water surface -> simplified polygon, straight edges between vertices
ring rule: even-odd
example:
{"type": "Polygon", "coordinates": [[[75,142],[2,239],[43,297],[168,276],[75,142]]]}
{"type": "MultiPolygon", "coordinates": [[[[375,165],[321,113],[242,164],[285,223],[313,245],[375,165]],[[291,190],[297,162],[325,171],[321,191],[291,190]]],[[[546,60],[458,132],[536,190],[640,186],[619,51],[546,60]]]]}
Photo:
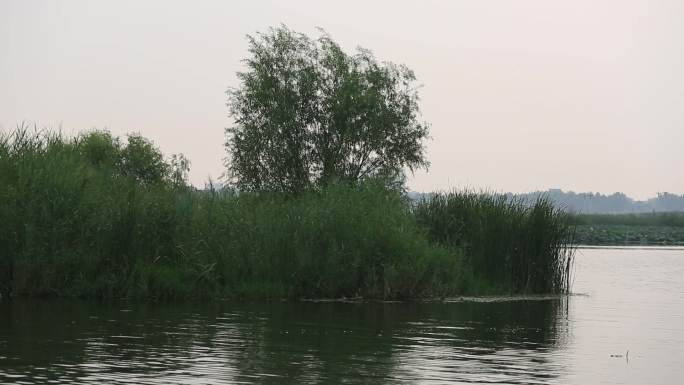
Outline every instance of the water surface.
{"type": "Polygon", "coordinates": [[[437,303],[275,303],[253,304],[227,303],[139,304],[116,302],[105,304],[68,301],[17,301],[0,304],[0,383],[65,383],[224,384],[235,383],[489,383],[536,384],[573,383],[637,384],[678,383],[684,370],[684,249],[668,249],[587,249],[578,251],[572,296],[563,298],[530,298],[526,300],[437,303]]]}

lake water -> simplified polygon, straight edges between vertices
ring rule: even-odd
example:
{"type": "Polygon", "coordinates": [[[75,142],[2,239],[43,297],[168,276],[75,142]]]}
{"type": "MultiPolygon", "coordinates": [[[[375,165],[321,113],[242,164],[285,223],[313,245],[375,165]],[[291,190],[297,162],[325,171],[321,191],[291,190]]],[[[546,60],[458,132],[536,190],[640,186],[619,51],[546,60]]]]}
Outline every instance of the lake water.
{"type": "Polygon", "coordinates": [[[106,304],[58,301],[18,301],[0,304],[0,383],[33,384],[58,383],[90,384],[111,383],[173,384],[292,383],[467,383],[672,384],[684,382],[684,248],[674,249],[581,249],[577,252],[573,295],[565,298],[443,303],[283,303],[253,304],[219,303],[193,304],[133,304],[122,302],[106,304]]]}

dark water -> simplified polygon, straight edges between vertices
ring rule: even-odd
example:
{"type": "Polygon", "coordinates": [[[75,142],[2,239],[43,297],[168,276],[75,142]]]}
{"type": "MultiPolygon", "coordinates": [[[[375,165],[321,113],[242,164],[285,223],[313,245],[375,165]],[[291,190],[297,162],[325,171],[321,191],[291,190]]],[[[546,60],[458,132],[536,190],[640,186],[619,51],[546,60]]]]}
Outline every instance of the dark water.
{"type": "Polygon", "coordinates": [[[366,304],[328,303],[281,303],[259,304],[216,303],[139,305],[119,302],[106,305],[74,302],[24,301],[0,304],[0,382],[21,384],[70,383],[220,384],[225,383],[539,383],[629,383],[633,384],[682,383],[684,370],[684,250],[614,250],[579,250],[577,257],[574,292],[582,294],[564,298],[483,302],[366,304]]]}

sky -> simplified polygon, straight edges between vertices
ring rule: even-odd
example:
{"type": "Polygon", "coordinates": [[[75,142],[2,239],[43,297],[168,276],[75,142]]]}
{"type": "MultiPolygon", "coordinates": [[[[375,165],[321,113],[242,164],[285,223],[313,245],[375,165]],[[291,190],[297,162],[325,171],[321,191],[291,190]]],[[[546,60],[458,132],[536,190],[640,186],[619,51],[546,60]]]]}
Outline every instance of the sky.
{"type": "Polygon", "coordinates": [[[607,193],[620,191],[640,200],[661,192],[684,193],[684,13],[684,2],[651,0],[557,1],[550,0],[378,1],[75,1],[0,0],[0,131],[8,132],[23,121],[72,134],[89,129],[108,129],[117,136],[136,131],[153,140],[166,154],[182,152],[192,161],[191,182],[201,187],[208,179],[219,180],[223,171],[225,128],[232,125],[226,105],[225,90],[238,85],[236,72],[245,69],[242,60],[248,56],[246,36],[283,23],[294,30],[317,37],[317,27],[323,28],[350,53],[359,46],[373,50],[378,59],[402,63],[415,71],[420,87],[422,119],[431,124],[431,138],[426,144],[430,169],[409,176],[409,187],[416,192],[467,188],[507,192],[525,192],[550,188],[607,193]]]}

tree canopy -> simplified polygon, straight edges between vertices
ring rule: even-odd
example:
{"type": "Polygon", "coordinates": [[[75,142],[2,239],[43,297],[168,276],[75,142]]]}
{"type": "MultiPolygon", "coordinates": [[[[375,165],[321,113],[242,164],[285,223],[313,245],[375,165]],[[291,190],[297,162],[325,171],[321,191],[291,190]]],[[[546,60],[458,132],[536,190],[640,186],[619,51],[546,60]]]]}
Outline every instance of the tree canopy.
{"type": "Polygon", "coordinates": [[[396,176],[406,168],[412,171],[427,166],[422,143],[428,134],[428,124],[420,121],[415,73],[404,65],[377,61],[371,51],[361,48],[349,55],[326,33],[315,39],[281,26],[248,38],[250,57],[245,60],[246,70],[238,73],[239,86],[228,90],[228,105],[235,125],[227,129],[227,175],[230,183],[241,190],[268,190],[294,192],[320,187],[332,182],[355,183],[377,175],[396,176]]]}
{"type": "Polygon", "coordinates": [[[150,140],[137,133],[128,134],[125,145],[118,137],[114,137],[107,131],[92,131],[80,135],[74,142],[74,146],[79,154],[93,166],[99,169],[109,171],[110,175],[126,177],[136,181],[139,185],[165,185],[177,187],[186,187],[190,164],[189,160],[182,154],[173,154],[167,162],[158,147],[150,140]]]}

